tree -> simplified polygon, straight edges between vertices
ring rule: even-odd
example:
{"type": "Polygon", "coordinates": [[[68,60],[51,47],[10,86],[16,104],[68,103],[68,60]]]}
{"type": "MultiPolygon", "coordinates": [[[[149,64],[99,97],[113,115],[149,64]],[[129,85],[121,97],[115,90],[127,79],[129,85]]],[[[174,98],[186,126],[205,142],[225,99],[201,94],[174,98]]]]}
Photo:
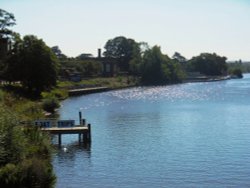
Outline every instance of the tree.
{"type": "Polygon", "coordinates": [[[206,75],[220,75],[224,74],[227,70],[226,57],[221,57],[214,53],[213,54],[207,53],[203,53],[198,56],[194,57],[190,60],[188,64],[189,70],[194,71],[196,71],[206,75]]]}
{"type": "Polygon", "coordinates": [[[152,85],[165,84],[169,83],[178,82],[181,80],[181,76],[179,68],[167,55],[163,55],[160,48],[161,47],[155,46],[151,49],[149,49],[144,53],[142,67],[142,83],[152,85]]]}
{"type": "Polygon", "coordinates": [[[2,9],[0,9],[0,38],[5,38],[9,36],[13,32],[8,28],[13,26],[15,25],[15,21],[16,21],[14,16],[13,14],[6,11],[2,9]]]}
{"type": "Polygon", "coordinates": [[[177,62],[182,63],[186,62],[186,58],[179,53],[180,52],[175,52],[173,56],[172,57],[173,59],[179,61],[177,62]]]}
{"type": "Polygon", "coordinates": [[[51,48],[52,52],[55,54],[58,59],[66,59],[67,57],[67,56],[63,54],[59,47],[60,46],[54,46],[52,47],[51,48]]]}
{"type": "Polygon", "coordinates": [[[16,80],[21,81],[24,88],[31,92],[35,94],[40,94],[44,90],[49,89],[56,85],[57,75],[57,59],[51,50],[42,40],[37,38],[37,36],[29,35],[24,37],[19,47],[14,54],[11,54],[7,61],[5,75],[6,79],[11,81],[16,80]]]}
{"type": "Polygon", "coordinates": [[[119,63],[119,67],[121,71],[129,71],[129,63],[133,58],[134,57],[136,52],[140,51],[138,43],[134,40],[132,39],[128,39],[122,36],[120,36],[113,39],[108,40],[106,43],[104,48],[105,48],[104,56],[107,57],[114,58],[118,59],[119,63]]]}

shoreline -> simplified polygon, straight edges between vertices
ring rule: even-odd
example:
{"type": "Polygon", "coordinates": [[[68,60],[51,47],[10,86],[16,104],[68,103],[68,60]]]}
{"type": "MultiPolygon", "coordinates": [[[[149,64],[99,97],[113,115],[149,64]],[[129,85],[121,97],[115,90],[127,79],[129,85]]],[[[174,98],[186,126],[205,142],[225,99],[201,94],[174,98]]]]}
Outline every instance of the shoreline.
{"type": "MultiPolygon", "coordinates": [[[[91,94],[104,92],[109,91],[125,89],[129,88],[138,87],[142,87],[147,85],[130,85],[128,86],[122,86],[113,88],[109,87],[102,86],[98,87],[81,88],[68,90],[68,94],[69,93],[68,97],[72,97],[76,96],[85,95],[91,94]]],[[[217,77],[206,77],[198,78],[186,79],[179,83],[178,84],[195,83],[210,82],[214,82],[228,80],[233,79],[229,76],[219,76],[221,77],[215,76],[217,77]]],[[[174,85],[172,84],[165,84],[168,85],[174,85]]],[[[176,84],[178,83],[174,83],[176,84]]]]}

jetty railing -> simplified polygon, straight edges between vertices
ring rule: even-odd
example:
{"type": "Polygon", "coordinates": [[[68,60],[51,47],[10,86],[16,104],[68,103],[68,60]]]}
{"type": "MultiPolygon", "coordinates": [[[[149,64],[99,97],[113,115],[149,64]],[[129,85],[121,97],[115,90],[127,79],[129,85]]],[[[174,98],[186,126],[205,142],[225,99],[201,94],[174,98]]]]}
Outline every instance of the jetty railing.
{"type": "Polygon", "coordinates": [[[65,134],[78,134],[79,136],[78,135],[79,144],[82,143],[91,143],[91,124],[86,124],[86,120],[84,119],[82,119],[82,114],[83,113],[79,112],[79,125],[77,125],[75,124],[75,120],[67,120],[47,119],[39,119],[34,121],[34,125],[39,127],[41,130],[42,131],[47,132],[50,134],[54,135],[58,135],[58,144],[61,145],[62,143],[62,135],[65,134]]]}

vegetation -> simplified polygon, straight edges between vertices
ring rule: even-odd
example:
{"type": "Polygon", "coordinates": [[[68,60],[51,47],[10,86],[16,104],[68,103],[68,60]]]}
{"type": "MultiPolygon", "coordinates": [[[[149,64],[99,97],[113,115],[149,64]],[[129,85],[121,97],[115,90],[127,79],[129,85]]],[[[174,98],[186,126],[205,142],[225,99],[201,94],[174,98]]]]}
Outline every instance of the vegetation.
{"type": "Polygon", "coordinates": [[[5,80],[10,81],[20,81],[23,87],[33,94],[39,95],[43,91],[47,89],[51,89],[52,87],[56,85],[57,75],[57,60],[55,56],[50,49],[42,40],[34,36],[30,35],[24,37],[23,40],[18,41],[17,49],[13,49],[13,53],[9,55],[8,59],[5,63],[5,69],[4,76],[5,80]]]}
{"type": "Polygon", "coordinates": [[[106,57],[118,59],[120,71],[125,71],[125,72],[129,71],[129,62],[139,54],[140,50],[139,44],[132,39],[127,39],[126,37],[120,36],[118,37],[116,37],[107,41],[104,48],[105,48],[104,56],[106,57]]]}
{"type": "Polygon", "coordinates": [[[42,117],[42,110],[37,103],[23,98],[9,91],[0,90],[1,95],[0,106],[0,185],[3,187],[53,187],[55,181],[55,177],[51,163],[51,155],[52,149],[49,137],[45,134],[41,133],[37,128],[26,125],[25,127],[21,122],[31,121],[38,117],[42,117]]]}
{"type": "Polygon", "coordinates": [[[56,97],[55,99],[54,97],[52,98],[48,98],[44,99],[42,104],[43,110],[44,110],[50,113],[54,113],[56,111],[54,110],[60,107],[59,102],[56,97]]]}
{"type": "Polygon", "coordinates": [[[164,84],[171,83],[180,82],[183,77],[182,72],[180,71],[178,63],[174,63],[168,56],[162,54],[160,47],[156,46],[155,45],[152,49],[148,49],[145,53],[143,57],[142,64],[142,83],[147,84],[164,84]]]}
{"type": "Polygon", "coordinates": [[[188,63],[188,68],[190,71],[194,71],[199,72],[206,75],[213,76],[222,75],[227,73],[227,70],[226,57],[221,57],[214,53],[212,54],[207,53],[203,53],[198,56],[192,58],[188,63]]]}
{"type": "Polygon", "coordinates": [[[121,36],[116,37],[107,41],[105,45],[104,59],[108,59],[115,60],[117,68],[116,77],[102,78],[102,58],[93,58],[92,54],[83,53],[74,58],[69,58],[56,46],[49,48],[42,39],[38,39],[36,36],[28,35],[21,38],[20,35],[12,31],[10,27],[16,24],[14,15],[4,10],[0,9],[0,39],[8,40],[12,41],[12,50],[4,55],[0,54],[0,78],[11,84],[0,89],[0,185],[4,187],[53,187],[55,180],[51,164],[51,149],[50,140],[47,135],[42,133],[34,127],[28,126],[20,123],[34,120],[44,116],[44,111],[54,113],[55,109],[59,107],[59,100],[65,99],[68,95],[67,90],[73,87],[83,87],[104,86],[112,88],[118,88],[142,84],[149,85],[169,84],[181,82],[185,78],[186,72],[198,72],[210,76],[227,74],[228,72],[241,78],[243,72],[250,71],[250,64],[245,64],[238,62],[226,65],[226,57],[222,57],[216,54],[203,53],[195,57],[188,61],[184,56],[177,52],[171,58],[167,55],[163,54],[159,46],[149,47],[146,42],[137,42],[133,39],[128,38],[121,36]],[[73,82],[78,75],[81,79],[77,82],[73,82]],[[58,76],[61,78],[59,82],[58,76]],[[35,95],[36,100],[33,100],[35,95]]]}
{"type": "Polygon", "coordinates": [[[233,73],[231,72],[235,69],[239,69],[244,73],[249,73],[250,71],[250,62],[245,62],[243,63],[240,59],[239,61],[231,62],[228,63],[228,72],[231,73],[233,73]]]}
{"type": "Polygon", "coordinates": [[[93,60],[86,60],[70,59],[66,59],[64,60],[60,60],[60,65],[59,76],[60,76],[69,80],[70,80],[70,74],[75,73],[79,73],[81,77],[90,77],[97,76],[101,75],[101,70],[102,70],[100,62],[93,60]]]}
{"type": "Polygon", "coordinates": [[[243,78],[242,71],[240,68],[233,68],[235,69],[231,69],[230,73],[232,76],[236,76],[238,78],[243,78]]]}
{"type": "Polygon", "coordinates": [[[0,9],[0,19],[1,17],[0,22],[0,38],[4,38],[9,36],[14,32],[8,28],[11,27],[15,25],[16,24],[15,21],[16,21],[14,16],[13,14],[6,11],[2,9],[0,9]]]}
{"type": "Polygon", "coordinates": [[[1,77],[10,82],[15,81],[21,81],[16,84],[7,86],[1,86],[0,91],[0,183],[1,187],[24,187],[31,188],[35,187],[40,188],[48,187],[53,187],[56,179],[51,163],[51,155],[52,149],[49,137],[41,132],[34,126],[30,126],[27,122],[32,121],[37,118],[43,117],[43,112],[41,104],[37,101],[33,101],[23,97],[23,88],[37,92],[51,87],[55,84],[55,80],[51,79],[51,76],[55,76],[55,70],[53,55],[43,41],[33,36],[26,36],[22,41],[19,36],[13,32],[8,27],[15,25],[15,20],[14,15],[5,11],[0,8],[0,38],[8,37],[14,42],[12,52],[0,57],[1,61],[1,77]],[[44,81],[45,77],[39,73],[42,72],[48,76],[49,81],[44,81]]]}

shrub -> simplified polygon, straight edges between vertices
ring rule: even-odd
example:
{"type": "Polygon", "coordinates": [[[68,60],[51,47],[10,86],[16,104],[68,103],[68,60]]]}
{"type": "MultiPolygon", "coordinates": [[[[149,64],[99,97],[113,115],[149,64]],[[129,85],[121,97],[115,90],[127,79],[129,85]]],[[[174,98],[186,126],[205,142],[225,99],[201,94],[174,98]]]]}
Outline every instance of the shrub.
{"type": "Polygon", "coordinates": [[[44,99],[42,104],[43,110],[45,110],[47,112],[54,113],[55,111],[55,109],[59,108],[60,105],[58,100],[55,98],[46,98],[48,99],[44,99]]]}
{"type": "Polygon", "coordinates": [[[51,163],[51,147],[49,138],[45,135],[40,132],[39,129],[35,129],[34,127],[25,128],[20,125],[19,120],[15,114],[5,106],[0,105],[0,183],[1,187],[22,187],[31,188],[35,187],[40,188],[47,187],[49,188],[54,186],[55,181],[56,177],[55,177],[51,163]]]}

